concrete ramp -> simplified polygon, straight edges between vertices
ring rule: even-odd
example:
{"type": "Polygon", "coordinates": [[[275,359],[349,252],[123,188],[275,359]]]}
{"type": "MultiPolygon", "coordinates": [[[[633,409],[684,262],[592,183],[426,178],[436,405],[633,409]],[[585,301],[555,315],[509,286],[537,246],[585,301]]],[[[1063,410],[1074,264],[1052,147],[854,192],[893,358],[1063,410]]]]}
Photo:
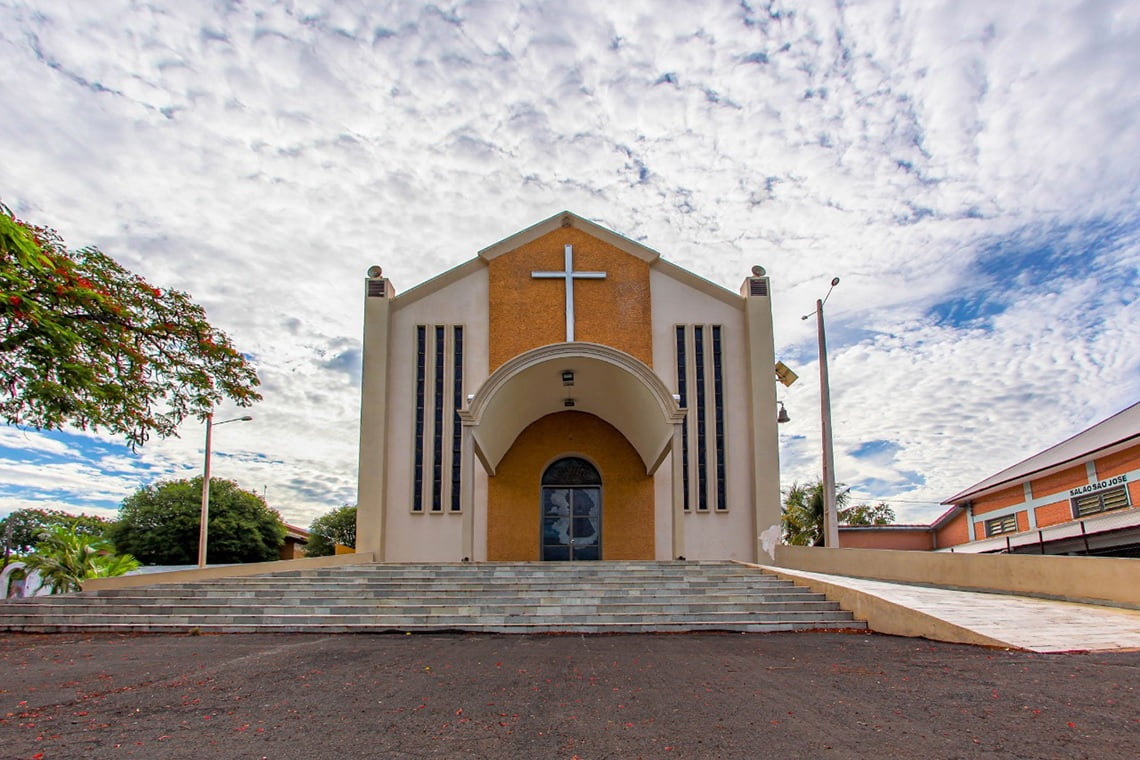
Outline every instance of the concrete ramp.
{"type": "Polygon", "coordinates": [[[1140,649],[1140,611],[1099,605],[1074,603],[1023,596],[960,590],[866,579],[768,566],[761,566],[764,571],[824,594],[878,633],[920,637],[941,641],[999,647],[1037,652],[1102,651],[1140,649]]]}

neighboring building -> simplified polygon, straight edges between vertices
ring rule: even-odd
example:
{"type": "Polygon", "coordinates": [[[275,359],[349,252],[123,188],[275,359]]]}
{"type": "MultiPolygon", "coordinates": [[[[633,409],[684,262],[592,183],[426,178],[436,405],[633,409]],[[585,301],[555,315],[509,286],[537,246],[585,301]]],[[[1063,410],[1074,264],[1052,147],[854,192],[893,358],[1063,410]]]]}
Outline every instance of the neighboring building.
{"type": "Polygon", "coordinates": [[[880,528],[840,528],[841,547],[919,549],[980,553],[993,552],[1064,554],[1140,557],[1140,402],[1070,438],[976,484],[945,501],[951,508],[930,526],[884,526],[880,528]]]}
{"type": "Polygon", "coordinates": [[[280,560],[300,559],[306,556],[305,549],[308,543],[310,535],[309,531],[303,528],[286,523],[283,524],[286,529],[286,534],[285,539],[280,549],[280,560]]]}
{"type": "Polygon", "coordinates": [[[735,294],[662,259],[657,252],[566,211],[480,251],[475,258],[398,296],[378,266],[369,271],[366,287],[358,507],[357,551],[372,552],[381,561],[499,561],[704,558],[757,560],[778,541],[780,517],[775,381],[769,280],[758,266],[735,294]]]}

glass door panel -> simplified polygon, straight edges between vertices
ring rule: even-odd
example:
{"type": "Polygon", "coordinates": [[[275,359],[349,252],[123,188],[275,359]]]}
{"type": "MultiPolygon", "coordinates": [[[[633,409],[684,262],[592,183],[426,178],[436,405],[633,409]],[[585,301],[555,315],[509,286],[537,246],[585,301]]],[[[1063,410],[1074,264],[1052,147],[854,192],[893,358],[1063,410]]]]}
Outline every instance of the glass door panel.
{"type": "Polygon", "coordinates": [[[598,560],[601,556],[600,546],[601,536],[601,488],[594,486],[557,488],[542,487],[543,512],[542,521],[542,559],[547,561],[598,560]]]}

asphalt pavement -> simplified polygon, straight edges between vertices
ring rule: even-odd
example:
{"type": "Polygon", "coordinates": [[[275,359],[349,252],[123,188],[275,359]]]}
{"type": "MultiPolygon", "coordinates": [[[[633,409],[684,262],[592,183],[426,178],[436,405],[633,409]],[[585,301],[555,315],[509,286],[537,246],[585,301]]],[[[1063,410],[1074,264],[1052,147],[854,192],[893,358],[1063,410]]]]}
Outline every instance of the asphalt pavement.
{"type": "Polygon", "coordinates": [[[871,634],[804,633],[575,636],[417,635],[0,635],[0,757],[42,760],[61,758],[415,758],[976,758],[1134,758],[1140,755],[1140,651],[1046,655],[871,634]]]}

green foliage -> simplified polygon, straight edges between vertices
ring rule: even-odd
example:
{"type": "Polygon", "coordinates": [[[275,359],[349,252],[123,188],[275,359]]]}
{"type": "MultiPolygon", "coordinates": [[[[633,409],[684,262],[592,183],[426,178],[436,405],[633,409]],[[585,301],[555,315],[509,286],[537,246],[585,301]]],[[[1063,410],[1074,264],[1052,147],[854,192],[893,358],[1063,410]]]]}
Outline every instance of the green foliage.
{"type": "MultiPolygon", "coordinates": [[[[794,545],[825,546],[823,479],[801,485],[795,481],[785,493],[782,526],[783,538],[786,543],[794,545]]],[[[836,496],[836,508],[839,525],[885,525],[895,522],[894,510],[884,502],[873,505],[863,503],[847,507],[851,490],[837,483],[836,496]]]]}
{"type": "Polygon", "coordinates": [[[208,325],[203,309],[182,292],[154,287],[93,247],[69,251],[55,230],[26,224],[0,203],[0,421],[43,429],[57,429],[65,424],[104,429],[124,436],[132,449],[143,444],[152,433],[168,437],[188,415],[203,417],[225,398],[246,407],[261,398],[254,388],[260,383],[251,364],[234,349],[226,335],[208,325]]]}
{"type": "MultiPolygon", "coordinates": [[[[130,553],[145,564],[173,565],[197,563],[202,479],[197,477],[189,480],[166,481],[143,487],[123,501],[118,520],[109,531],[109,537],[119,551],[130,553]]],[[[210,486],[207,561],[212,564],[224,564],[277,560],[286,532],[278,513],[270,508],[261,496],[240,488],[233,481],[211,478],[210,486]]]]}
{"type": "Polygon", "coordinates": [[[117,576],[138,568],[140,563],[129,555],[118,555],[114,553],[109,542],[105,539],[79,533],[76,529],[64,526],[57,526],[41,537],[35,551],[24,559],[26,568],[39,573],[42,584],[50,588],[52,594],[81,590],[81,581],[92,578],[117,576]]]}
{"type": "Polygon", "coordinates": [[[335,543],[355,548],[357,507],[353,505],[345,505],[316,518],[310,525],[310,538],[305,550],[306,556],[327,556],[335,553],[335,543]]]}
{"type": "MultiPolygon", "coordinates": [[[[794,545],[817,546],[825,546],[824,521],[824,488],[822,480],[800,485],[797,481],[786,491],[782,519],[783,538],[786,543],[794,545]]],[[[849,489],[837,483],[836,498],[837,511],[843,511],[849,498],[849,489]]]]}
{"type": "Polygon", "coordinates": [[[43,536],[59,527],[71,528],[79,535],[95,537],[103,537],[111,521],[96,516],[86,515],[74,515],[60,510],[25,508],[17,510],[0,520],[0,542],[2,542],[5,556],[10,552],[16,555],[26,554],[34,550],[43,536]]]}
{"type": "Polygon", "coordinates": [[[839,511],[839,521],[841,525],[863,526],[886,525],[894,523],[896,519],[893,509],[886,502],[880,502],[874,505],[865,503],[859,504],[839,511]]]}

